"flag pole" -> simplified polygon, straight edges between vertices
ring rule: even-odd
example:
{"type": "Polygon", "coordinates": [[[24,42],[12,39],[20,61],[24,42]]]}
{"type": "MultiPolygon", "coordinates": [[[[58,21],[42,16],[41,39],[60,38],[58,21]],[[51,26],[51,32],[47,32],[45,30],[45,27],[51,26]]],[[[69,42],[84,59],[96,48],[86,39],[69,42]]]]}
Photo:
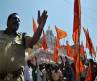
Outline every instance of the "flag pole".
{"type": "Polygon", "coordinates": [[[80,23],[79,21],[78,33],[78,47],[79,59],[79,64],[78,62],[79,66],[79,81],[80,81],[80,76],[81,78],[80,73],[80,39],[81,29],[81,2],[82,1],[78,0],[79,6],[80,7],[79,10],[80,8],[79,13],[80,15],[78,16],[79,18],[80,23]]]}
{"type": "Polygon", "coordinates": [[[78,51],[79,55],[79,81],[80,81],[80,37],[81,31],[80,33],[81,29],[81,22],[80,24],[79,33],[78,44],[78,49],[79,53],[78,51]]]}
{"type": "Polygon", "coordinates": [[[79,25],[78,30],[78,43],[77,41],[75,49],[78,50],[77,54],[78,52],[78,57],[79,61],[78,59],[78,65],[79,67],[78,68],[79,72],[78,77],[78,81],[80,81],[80,40],[81,28],[81,6],[80,2],[82,2],[80,0],[76,0],[77,2],[76,6],[77,5],[76,7],[78,7],[77,11],[78,10],[77,12],[76,10],[76,14],[79,14],[77,15],[78,19],[77,17],[78,21],[78,27],[79,25]]]}
{"type": "MultiPolygon", "coordinates": [[[[78,45],[79,57],[79,81],[80,81],[80,40],[81,28],[81,9],[80,12],[80,19],[79,17],[80,21],[79,29],[78,32],[79,30],[78,35],[79,33],[78,41],[78,45]]],[[[80,5],[80,10],[81,8],[81,3],[80,5]]]]}

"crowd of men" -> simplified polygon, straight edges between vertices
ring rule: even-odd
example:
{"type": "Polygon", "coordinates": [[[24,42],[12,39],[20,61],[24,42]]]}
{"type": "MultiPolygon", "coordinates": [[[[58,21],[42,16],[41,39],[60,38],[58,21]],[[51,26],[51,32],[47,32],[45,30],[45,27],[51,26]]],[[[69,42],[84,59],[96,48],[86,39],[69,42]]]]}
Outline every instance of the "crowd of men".
{"type": "MultiPolygon", "coordinates": [[[[68,58],[66,57],[65,56],[66,61],[65,62],[57,63],[42,63],[38,65],[37,66],[37,62],[35,66],[33,63],[32,65],[31,60],[27,60],[27,65],[25,66],[24,73],[25,77],[25,81],[76,81],[76,79],[75,66],[74,62],[70,62],[68,58]],[[29,68],[26,68],[27,67],[29,68]]],[[[91,81],[96,81],[97,71],[97,64],[94,62],[93,61],[91,58],[90,60],[88,60],[86,64],[83,66],[85,66],[85,70],[84,72],[80,74],[80,81],[86,81],[88,67],[90,62],[93,66],[92,70],[93,74],[92,76],[93,80],[91,81]]]]}

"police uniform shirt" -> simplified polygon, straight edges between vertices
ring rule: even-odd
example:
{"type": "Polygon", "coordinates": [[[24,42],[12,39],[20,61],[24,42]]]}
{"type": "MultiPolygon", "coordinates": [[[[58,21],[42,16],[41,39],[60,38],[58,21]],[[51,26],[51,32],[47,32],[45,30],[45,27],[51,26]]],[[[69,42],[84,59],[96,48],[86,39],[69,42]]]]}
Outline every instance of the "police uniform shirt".
{"type": "Polygon", "coordinates": [[[0,31],[0,72],[6,72],[15,71],[19,69],[20,69],[21,66],[24,66],[25,62],[24,64],[25,60],[25,49],[23,44],[22,43],[22,35],[16,35],[18,36],[4,34],[4,31],[0,31]]]}

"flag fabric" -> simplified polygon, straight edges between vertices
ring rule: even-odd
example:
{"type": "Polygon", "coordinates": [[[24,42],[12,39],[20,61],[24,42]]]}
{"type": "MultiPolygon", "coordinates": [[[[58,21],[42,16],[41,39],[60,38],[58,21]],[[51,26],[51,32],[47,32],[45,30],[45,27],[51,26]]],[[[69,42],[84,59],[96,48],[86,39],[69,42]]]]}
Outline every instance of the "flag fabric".
{"type": "Polygon", "coordinates": [[[78,58],[76,58],[76,61],[74,58],[75,64],[75,70],[76,74],[75,72],[76,76],[76,81],[78,81],[79,77],[79,66],[78,68],[79,64],[78,58]]]}
{"type": "Polygon", "coordinates": [[[81,58],[80,61],[80,72],[84,72],[85,70],[84,63],[83,65],[81,58]]]}
{"type": "MultiPolygon", "coordinates": [[[[79,72],[80,74],[79,69],[80,66],[78,66],[82,64],[80,64],[81,62],[82,61],[79,62],[80,57],[79,56],[79,50],[78,52],[79,47],[78,49],[79,45],[78,44],[80,35],[81,21],[81,11],[80,4],[80,0],[74,0],[74,14],[73,27],[73,32],[72,36],[74,43],[75,47],[74,52],[75,53],[74,60],[75,64],[76,76],[76,81],[78,81],[79,77],[79,72]]],[[[80,69],[81,69],[81,68],[80,67],[80,69]]]]}
{"type": "Polygon", "coordinates": [[[33,28],[34,34],[36,32],[37,28],[36,22],[35,21],[33,17],[33,28]]]}
{"type": "Polygon", "coordinates": [[[59,40],[55,35],[56,44],[55,42],[57,48],[61,48],[59,40]]]}
{"type": "Polygon", "coordinates": [[[47,41],[46,36],[44,32],[44,29],[43,32],[43,37],[42,42],[42,46],[44,49],[45,51],[47,48],[47,41]]]}
{"type": "Polygon", "coordinates": [[[84,72],[85,68],[80,58],[79,59],[79,54],[76,54],[76,58],[74,60],[75,64],[76,76],[76,81],[78,81],[79,77],[79,73],[82,72],[84,72]],[[80,66],[80,70],[79,72],[79,68],[80,66]],[[79,62],[80,62],[80,63],[79,64],[79,62]]]}
{"type": "Polygon", "coordinates": [[[91,55],[97,56],[96,55],[96,51],[95,53],[94,47],[92,43],[92,41],[89,35],[88,28],[87,31],[84,27],[83,29],[86,37],[86,48],[88,48],[91,55]]]}
{"type": "Polygon", "coordinates": [[[54,56],[53,54],[54,62],[57,63],[58,63],[58,49],[55,45],[54,50],[54,56]]]}
{"type": "Polygon", "coordinates": [[[55,36],[56,39],[54,47],[54,52],[53,56],[55,64],[56,63],[58,63],[58,57],[59,59],[58,54],[58,50],[59,46],[57,38],[55,36]]]}
{"type": "Polygon", "coordinates": [[[66,45],[66,47],[67,53],[69,57],[73,58],[73,51],[68,42],[67,40],[66,45]]]}
{"type": "Polygon", "coordinates": [[[92,74],[93,76],[92,71],[92,67],[90,63],[89,65],[87,75],[86,80],[84,81],[92,81],[93,79],[93,77],[92,74]]]}
{"type": "Polygon", "coordinates": [[[65,38],[67,35],[67,33],[61,29],[55,26],[56,31],[57,35],[57,38],[60,39],[65,38]]]}
{"type": "Polygon", "coordinates": [[[80,8],[81,10],[80,5],[80,0],[74,0],[74,15],[73,28],[73,35],[72,35],[74,43],[77,44],[78,42],[79,37],[80,33],[79,35],[80,32],[81,20],[81,12],[80,8]]]}
{"type": "Polygon", "coordinates": [[[80,49],[80,54],[83,56],[85,56],[85,52],[83,44],[83,42],[81,42],[80,49]]]}

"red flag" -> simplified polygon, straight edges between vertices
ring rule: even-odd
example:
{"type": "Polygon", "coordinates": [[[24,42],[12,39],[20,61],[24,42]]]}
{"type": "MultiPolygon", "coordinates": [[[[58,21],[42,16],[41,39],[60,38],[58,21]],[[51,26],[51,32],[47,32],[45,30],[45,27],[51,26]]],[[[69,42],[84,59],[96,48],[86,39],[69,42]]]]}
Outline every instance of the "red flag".
{"type": "Polygon", "coordinates": [[[74,0],[74,15],[73,28],[73,35],[72,35],[74,43],[77,44],[78,42],[79,36],[79,31],[80,33],[79,29],[80,31],[81,21],[81,17],[80,4],[80,0],[74,0]]]}
{"type": "Polygon", "coordinates": [[[36,22],[35,21],[33,17],[33,28],[34,34],[36,32],[37,28],[36,22]]]}
{"type": "Polygon", "coordinates": [[[67,33],[61,29],[57,27],[55,27],[57,35],[57,38],[60,39],[65,38],[67,35],[67,33]]]}
{"type": "Polygon", "coordinates": [[[73,51],[68,42],[67,40],[66,45],[66,47],[67,53],[69,57],[73,58],[73,51]]]}
{"type": "Polygon", "coordinates": [[[83,42],[81,42],[80,48],[80,52],[82,56],[85,56],[84,45],[83,47],[83,42]]]}
{"type": "Polygon", "coordinates": [[[96,51],[95,53],[94,47],[92,43],[92,41],[89,35],[88,29],[87,28],[87,32],[85,28],[83,28],[86,38],[86,48],[88,48],[91,55],[92,53],[95,57],[96,55],[96,51]]]}
{"type": "Polygon", "coordinates": [[[43,31],[43,35],[42,46],[44,49],[45,51],[47,48],[47,43],[46,36],[44,32],[44,29],[43,31]]]}
{"type": "Polygon", "coordinates": [[[92,81],[93,77],[92,74],[93,76],[92,71],[92,67],[90,63],[89,66],[86,79],[85,81],[92,81]]]}

